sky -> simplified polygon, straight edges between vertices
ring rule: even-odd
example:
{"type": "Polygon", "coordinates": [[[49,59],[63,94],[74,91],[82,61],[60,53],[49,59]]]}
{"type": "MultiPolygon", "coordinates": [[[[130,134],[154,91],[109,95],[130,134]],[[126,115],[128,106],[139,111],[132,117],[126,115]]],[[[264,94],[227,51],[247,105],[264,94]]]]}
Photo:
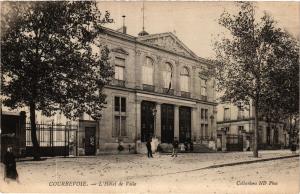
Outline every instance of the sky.
{"type": "MultiPolygon", "coordinates": [[[[144,15],[145,30],[151,34],[167,32],[173,32],[183,43],[200,57],[209,58],[213,59],[214,53],[212,45],[213,41],[217,35],[225,31],[218,23],[218,19],[223,11],[226,10],[230,12],[235,12],[235,7],[234,2],[173,2],[149,2],[145,1],[144,6],[145,10],[144,15]]],[[[100,1],[98,5],[101,11],[108,10],[111,14],[111,18],[114,18],[114,23],[106,25],[107,28],[117,29],[121,27],[123,23],[122,15],[126,15],[125,25],[127,26],[127,33],[131,35],[136,36],[142,30],[143,16],[142,11],[143,3],[142,1],[136,2],[106,2],[100,1]]],[[[256,11],[258,19],[266,10],[278,22],[278,26],[288,31],[295,37],[300,37],[300,2],[280,2],[256,2],[257,9],[256,11]]]]}

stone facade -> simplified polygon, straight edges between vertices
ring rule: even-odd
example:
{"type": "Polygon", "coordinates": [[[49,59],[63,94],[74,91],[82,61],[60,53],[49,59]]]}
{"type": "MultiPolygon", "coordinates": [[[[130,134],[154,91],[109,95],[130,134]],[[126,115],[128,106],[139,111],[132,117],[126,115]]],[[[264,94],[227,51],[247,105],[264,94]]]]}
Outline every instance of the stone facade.
{"type": "MultiPolygon", "coordinates": [[[[217,117],[217,132],[221,138],[223,134],[226,138],[226,135],[238,135],[243,136],[244,140],[244,146],[244,150],[251,149],[254,129],[255,125],[254,114],[254,109],[251,104],[249,105],[245,105],[241,108],[238,106],[228,103],[226,103],[217,105],[218,114],[217,117]],[[246,145],[245,141],[248,141],[246,145]],[[245,146],[249,147],[245,149],[245,146]]],[[[284,122],[268,122],[263,119],[259,121],[259,127],[258,131],[259,135],[258,139],[259,147],[262,149],[274,149],[288,146],[289,140],[288,130],[284,122]]],[[[226,150],[225,145],[223,145],[223,150],[226,150]]],[[[227,140],[225,138],[223,141],[227,140]]]]}
{"type": "MultiPolygon", "coordinates": [[[[107,103],[106,107],[103,111],[103,115],[96,128],[96,141],[97,153],[110,152],[119,152],[118,148],[121,144],[125,151],[131,149],[140,152],[145,151],[144,146],[145,140],[142,136],[152,135],[160,143],[162,143],[162,122],[166,122],[161,117],[163,105],[169,105],[172,114],[168,116],[174,121],[170,135],[174,137],[187,138],[195,143],[200,143],[206,140],[208,146],[209,140],[215,142],[216,132],[216,110],[214,81],[212,79],[205,77],[206,83],[206,94],[201,94],[201,80],[199,76],[202,70],[210,65],[208,61],[198,57],[192,52],[172,33],[167,33],[135,37],[122,33],[108,29],[104,29],[104,32],[100,36],[101,41],[109,47],[111,51],[110,56],[111,64],[115,65],[115,58],[124,60],[125,64],[123,76],[123,80],[113,80],[111,85],[105,87],[104,91],[107,96],[107,103]],[[153,62],[153,84],[150,86],[143,84],[143,66],[146,62],[146,58],[150,58],[153,62]],[[169,89],[164,87],[163,66],[166,62],[172,66],[171,86],[169,89]],[[189,92],[181,92],[180,79],[182,68],[186,68],[189,74],[188,80],[189,92]],[[120,98],[124,98],[126,103],[126,109],[123,113],[115,111],[115,101],[120,98]],[[151,121],[145,119],[144,102],[152,103],[155,116],[148,115],[151,121]],[[183,107],[190,113],[190,117],[183,121],[179,114],[183,107]],[[203,137],[201,126],[207,125],[206,137],[203,137]],[[145,125],[153,130],[153,134],[142,130],[149,130],[143,126],[145,125]],[[114,130],[119,127],[121,131],[118,135],[114,134],[114,130]],[[206,110],[206,116],[201,117],[201,109],[206,110]],[[180,126],[182,129],[186,128],[187,132],[180,132],[180,126]],[[173,91],[167,94],[167,90],[173,91]],[[190,124],[184,125],[185,121],[190,124]]],[[[79,121],[81,123],[90,122],[88,116],[84,115],[79,121]]],[[[85,125],[81,124],[80,129],[83,133],[85,125]]],[[[83,140],[84,134],[79,138],[79,142],[83,140]]],[[[168,138],[168,132],[163,138],[168,138]]],[[[83,143],[80,149],[84,150],[83,143]]],[[[170,142],[162,144],[169,144],[170,142]]]]}

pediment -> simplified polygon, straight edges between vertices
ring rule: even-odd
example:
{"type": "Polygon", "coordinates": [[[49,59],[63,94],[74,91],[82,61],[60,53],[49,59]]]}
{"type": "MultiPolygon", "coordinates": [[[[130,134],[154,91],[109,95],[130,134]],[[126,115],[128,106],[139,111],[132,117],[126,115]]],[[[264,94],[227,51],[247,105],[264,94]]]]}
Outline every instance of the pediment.
{"type": "Polygon", "coordinates": [[[111,49],[112,52],[115,52],[121,54],[128,55],[129,53],[121,47],[119,47],[111,49]]]}
{"type": "Polygon", "coordinates": [[[180,41],[173,33],[169,32],[166,33],[158,34],[142,36],[137,38],[139,41],[147,43],[152,45],[157,46],[170,51],[187,56],[195,58],[197,58],[197,56],[180,41]]]}

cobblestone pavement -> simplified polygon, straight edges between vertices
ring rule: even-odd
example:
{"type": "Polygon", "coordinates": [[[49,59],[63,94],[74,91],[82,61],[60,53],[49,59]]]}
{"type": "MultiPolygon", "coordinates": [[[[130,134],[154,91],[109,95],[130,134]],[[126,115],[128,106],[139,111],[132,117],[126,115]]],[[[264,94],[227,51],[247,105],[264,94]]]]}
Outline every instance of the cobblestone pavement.
{"type": "MultiPolygon", "coordinates": [[[[17,162],[17,168],[19,175],[19,183],[13,182],[5,183],[1,178],[0,187],[2,192],[78,192],[117,193],[228,193],[295,193],[299,192],[299,159],[298,157],[248,164],[210,169],[200,169],[209,166],[244,161],[257,160],[257,158],[253,158],[251,152],[235,152],[233,153],[209,153],[205,154],[201,153],[193,154],[194,153],[181,154],[174,158],[169,155],[163,155],[155,154],[153,158],[149,159],[144,155],[106,155],[91,157],[63,158],[48,158],[47,160],[35,162],[31,161],[27,161],[17,162]]],[[[278,151],[260,151],[259,159],[264,159],[278,157],[291,156],[290,150],[280,150],[278,151]]]]}

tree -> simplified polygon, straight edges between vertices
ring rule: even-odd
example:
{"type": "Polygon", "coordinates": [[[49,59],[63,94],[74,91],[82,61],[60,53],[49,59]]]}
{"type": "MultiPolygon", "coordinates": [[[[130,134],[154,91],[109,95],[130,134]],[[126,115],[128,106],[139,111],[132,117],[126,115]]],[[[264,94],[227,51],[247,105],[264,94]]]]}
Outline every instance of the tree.
{"type": "Polygon", "coordinates": [[[271,106],[264,104],[267,102],[281,101],[275,109],[279,110],[287,104],[282,98],[285,96],[297,95],[294,90],[286,89],[283,93],[282,88],[289,85],[290,79],[285,80],[283,76],[290,77],[289,72],[298,65],[298,59],[294,57],[297,50],[290,35],[281,29],[277,27],[275,21],[266,13],[257,21],[255,14],[255,8],[253,4],[249,2],[239,2],[237,5],[239,9],[237,14],[230,14],[226,11],[219,17],[219,24],[229,32],[229,35],[223,37],[215,42],[216,60],[215,65],[215,69],[209,69],[210,73],[214,73],[217,79],[218,90],[223,92],[222,100],[237,103],[241,101],[246,103],[251,101],[255,109],[255,116],[254,139],[253,153],[254,157],[258,157],[258,119],[259,113],[263,114],[271,106]],[[284,82],[286,85],[280,85],[280,82],[284,82]]]}
{"type": "Polygon", "coordinates": [[[101,118],[101,111],[105,103],[105,96],[102,92],[104,85],[108,83],[114,73],[108,61],[109,50],[97,40],[97,36],[101,31],[101,26],[112,21],[108,12],[103,16],[97,8],[96,2],[90,1],[82,2],[78,1],[72,2],[58,1],[60,2],[16,2],[10,3],[6,6],[7,10],[5,14],[1,18],[1,46],[2,84],[2,95],[6,97],[2,103],[10,108],[25,107],[29,107],[30,112],[31,136],[34,149],[34,159],[39,159],[39,146],[36,135],[36,120],[35,112],[39,110],[46,116],[50,116],[58,112],[62,112],[68,119],[73,119],[79,116],[85,112],[90,115],[95,119],[101,118]]]}

